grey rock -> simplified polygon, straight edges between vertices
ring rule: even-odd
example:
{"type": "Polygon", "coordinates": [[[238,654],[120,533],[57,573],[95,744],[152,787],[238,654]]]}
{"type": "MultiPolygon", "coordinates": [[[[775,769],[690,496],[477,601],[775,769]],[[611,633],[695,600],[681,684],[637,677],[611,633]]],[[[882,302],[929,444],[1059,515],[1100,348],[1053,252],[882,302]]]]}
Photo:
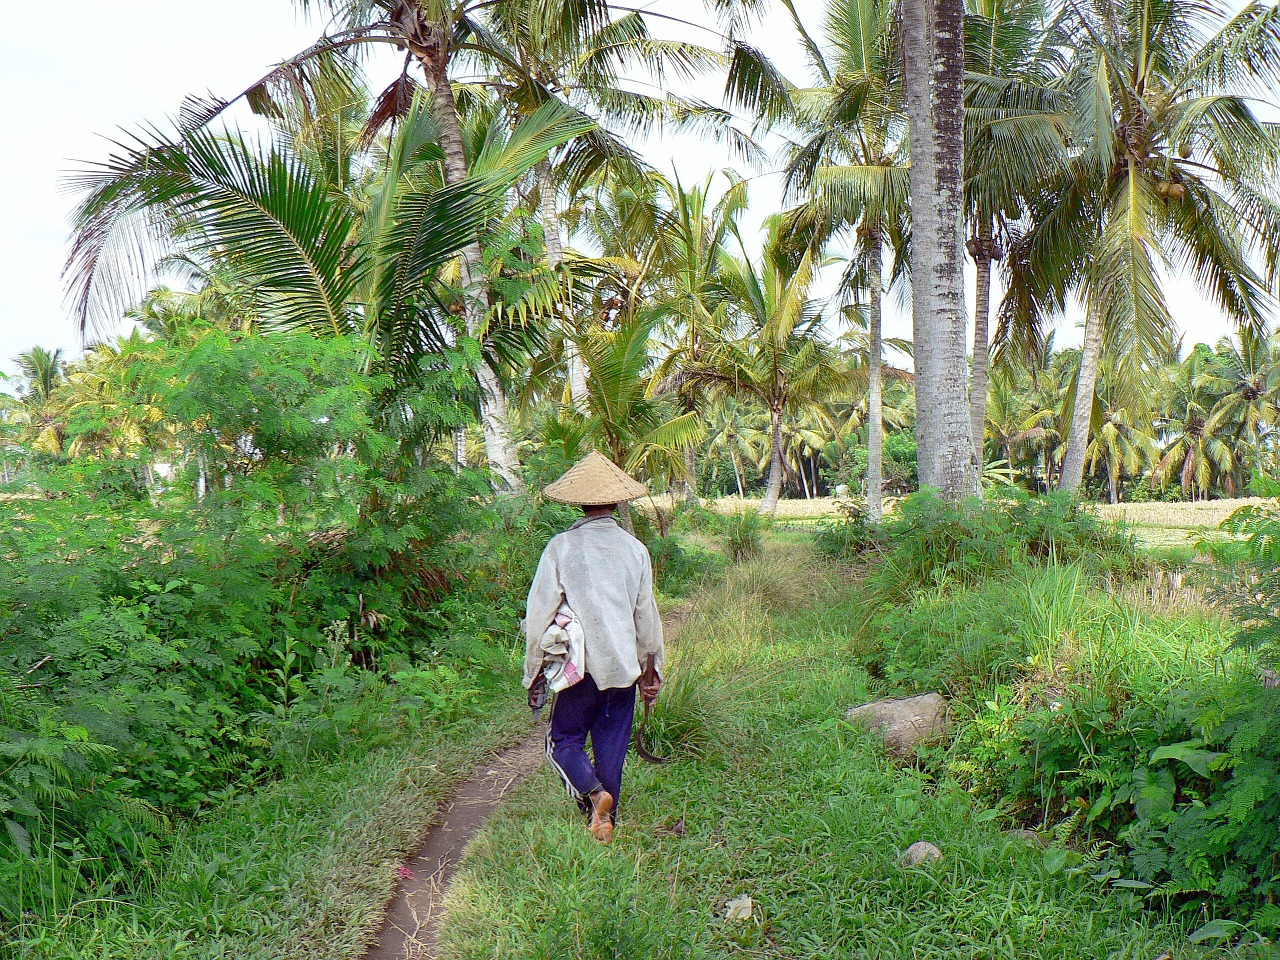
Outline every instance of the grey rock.
{"type": "Polygon", "coordinates": [[[1014,839],[1018,839],[1042,848],[1047,846],[1046,840],[1034,830],[1026,829],[1011,829],[1003,831],[1004,835],[1014,839]]]}
{"type": "Polygon", "coordinates": [[[918,841],[907,848],[900,858],[900,863],[904,866],[917,866],[942,859],[943,854],[940,849],[932,843],[925,841],[918,841]]]}
{"type": "Polygon", "coordinates": [[[882,700],[850,709],[846,715],[850,721],[878,731],[883,738],[887,750],[897,756],[906,756],[920,742],[937,738],[946,732],[949,725],[947,701],[935,692],[908,698],[882,700]]]}

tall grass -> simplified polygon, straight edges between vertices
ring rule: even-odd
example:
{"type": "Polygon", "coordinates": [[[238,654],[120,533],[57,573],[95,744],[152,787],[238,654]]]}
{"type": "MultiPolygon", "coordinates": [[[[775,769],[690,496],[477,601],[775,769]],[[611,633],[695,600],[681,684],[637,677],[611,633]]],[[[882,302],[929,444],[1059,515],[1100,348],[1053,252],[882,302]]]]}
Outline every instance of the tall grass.
{"type": "Polygon", "coordinates": [[[678,634],[670,641],[662,694],[651,711],[645,733],[650,749],[673,756],[701,757],[735,739],[731,704],[754,690],[774,638],[771,614],[796,610],[816,601],[830,589],[831,581],[816,565],[807,549],[794,545],[771,550],[769,556],[744,561],[729,570],[722,581],[704,591],[682,619],[678,634]]]}

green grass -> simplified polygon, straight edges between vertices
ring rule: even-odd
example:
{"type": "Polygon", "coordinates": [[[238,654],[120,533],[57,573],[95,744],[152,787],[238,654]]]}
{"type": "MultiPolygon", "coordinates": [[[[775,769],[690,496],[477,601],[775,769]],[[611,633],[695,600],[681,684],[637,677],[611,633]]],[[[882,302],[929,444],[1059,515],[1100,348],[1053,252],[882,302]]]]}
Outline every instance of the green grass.
{"type": "Polygon", "coordinates": [[[340,759],[324,760],[229,804],[207,820],[179,831],[162,862],[155,863],[152,889],[133,902],[85,903],[54,927],[28,929],[16,942],[0,945],[0,957],[114,960],[234,958],[240,960],[355,957],[380,926],[381,910],[396,884],[395,868],[413,847],[442,799],[485,756],[524,734],[528,728],[522,699],[514,682],[510,689],[490,690],[483,701],[484,715],[403,734],[395,743],[369,749],[367,744],[352,743],[340,759]]]}
{"type": "Polygon", "coordinates": [[[705,594],[685,625],[677,656],[700,660],[709,677],[727,670],[731,678],[719,705],[728,728],[701,756],[657,768],[631,761],[618,836],[611,848],[596,846],[547,774],[537,776],[500,812],[473,846],[451,895],[441,955],[446,960],[565,958],[878,958],[1154,958],[1173,947],[1176,931],[1156,926],[1126,894],[1103,891],[1076,855],[1060,849],[1046,851],[1002,834],[993,817],[959,788],[933,785],[922,773],[890,764],[870,738],[843,720],[845,708],[869,699],[868,679],[856,659],[856,600],[819,573],[799,545],[773,542],[765,559],[730,571],[727,582],[705,594]],[[945,859],[931,867],[905,868],[897,864],[900,851],[921,838],[941,846],[945,859]],[[746,893],[758,908],[751,922],[726,922],[726,901],[746,893]],[[682,820],[683,836],[670,829],[682,820]]]}

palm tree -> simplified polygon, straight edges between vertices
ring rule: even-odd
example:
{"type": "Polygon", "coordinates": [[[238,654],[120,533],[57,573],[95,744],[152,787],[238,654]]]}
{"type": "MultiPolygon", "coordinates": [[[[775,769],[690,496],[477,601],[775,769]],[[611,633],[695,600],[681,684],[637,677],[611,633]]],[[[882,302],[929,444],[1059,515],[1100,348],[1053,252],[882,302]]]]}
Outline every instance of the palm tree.
{"type": "Polygon", "coordinates": [[[1212,351],[1201,343],[1173,373],[1168,384],[1167,414],[1155,420],[1164,447],[1153,474],[1153,482],[1165,487],[1177,476],[1183,495],[1196,499],[1206,499],[1216,481],[1222,483],[1229,495],[1233,493],[1236,461],[1228,425],[1224,421],[1214,422],[1209,414],[1228,386],[1214,367],[1212,351]]]}
{"type": "MultiPolygon", "coordinates": [[[[68,271],[80,320],[129,299],[135,277],[130,256],[144,261],[158,247],[229,265],[237,275],[252,281],[252,311],[268,322],[286,326],[306,325],[322,333],[363,336],[374,344],[392,372],[411,379],[423,355],[446,347],[452,336],[432,306],[446,297],[441,272],[478,233],[507,187],[556,146],[581,132],[581,125],[553,105],[521,124],[508,140],[491,143],[473,159],[478,175],[465,182],[442,187],[440,173],[443,151],[435,145],[437,130],[424,101],[419,98],[397,129],[368,193],[357,197],[355,184],[333,182],[334,163],[321,163],[315,152],[295,148],[295,137],[259,149],[232,132],[220,136],[198,127],[171,137],[157,133],[140,136],[105,163],[79,173],[73,181],[82,194],[68,271]],[[126,242],[140,230],[150,234],[140,249],[129,249],[126,242]]],[[[493,368],[480,362],[482,388],[493,368]]]]}
{"type": "Polygon", "coordinates": [[[744,329],[743,338],[718,342],[706,361],[683,370],[675,379],[703,383],[717,392],[759,402],[769,412],[770,426],[768,481],[760,512],[767,515],[775,512],[783,480],[783,417],[823,403],[853,385],[856,376],[822,335],[820,310],[808,296],[816,264],[811,248],[797,254],[787,249],[779,233],[780,222],[775,218],[769,222],[769,231],[761,261],[726,257],[713,288],[715,297],[744,329]]]}
{"type": "MultiPolygon", "coordinates": [[[[1261,461],[1263,444],[1272,434],[1280,420],[1280,365],[1277,361],[1274,339],[1247,329],[1241,331],[1238,342],[1225,337],[1220,340],[1215,351],[1215,367],[1226,391],[1214,405],[1210,413],[1208,429],[1216,434],[1225,427],[1234,437],[1233,445],[1238,452],[1247,452],[1250,462],[1246,464],[1243,457],[1237,456],[1237,466],[1256,471],[1261,461]]],[[[1238,479],[1238,486],[1243,487],[1248,478],[1242,475],[1238,479]]]]}
{"type": "MultiPolygon", "coordinates": [[[[654,238],[655,266],[651,296],[653,313],[659,320],[665,354],[657,370],[660,378],[672,377],[682,369],[698,367],[718,340],[724,337],[730,318],[723,305],[714,303],[710,294],[724,260],[726,242],[736,227],[737,216],[746,208],[747,194],[744,181],[727,174],[728,186],[717,202],[710,200],[714,173],[702,182],[687,189],[677,176],[676,180],[656,179],[669,207],[658,216],[654,238]]],[[[705,399],[697,381],[684,381],[678,390],[685,411],[697,410],[705,399]]],[[[687,449],[685,499],[696,500],[696,449],[687,449]]]]}
{"type": "Polygon", "coordinates": [[[846,296],[857,299],[865,288],[870,343],[867,352],[868,426],[867,512],[872,523],[880,519],[882,494],[883,390],[882,299],[884,287],[883,251],[888,241],[901,253],[908,214],[908,167],[905,146],[906,122],[896,6],[883,0],[833,0],[826,9],[825,32],[833,46],[827,56],[800,26],[811,60],[824,86],[792,92],[795,108],[791,121],[800,137],[791,149],[787,172],[789,186],[807,190],[807,202],[792,215],[791,230],[811,233],[810,242],[819,248],[842,231],[855,230],[855,250],[841,286],[846,296]]]}
{"type": "Polygon", "coordinates": [[[31,448],[44,452],[58,453],[62,451],[65,425],[57,404],[57,392],[66,380],[66,366],[61,348],[50,350],[37,346],[18,355],[14,360],[23,383],[18,395],[26,425],[26,434],[31,448]]]}
{"type": "MultiPolygon", "coordinates": [[[[549,102],[559,102],[591,124],[590,129],[535,166],[537,209],[544,230],[547,261],[552,271],[561,272],[565,263],[557,198],[562,188],[571,197],[602,176],[635,181],[641,174],[643,162],[619,132],[649,131],[678,118],[687,125],[700,115],[699,109],[677,111],[671,99],[639,92],[623,78],[634,80],[639,70],[656,90],[670,68],[687,77],[723,63],[722,57],[708,49],[683,41],[660,40],[652,36],[644,15],[637,10],[579,29],[566,29],[562,19],[548,16],[545,0],[513,0],[489,6],[482,42],[469,44],[463,54],[478,66],[482,85],[491,90],[517,121],[549,102]]],[[[562,310],[566,336],[569,393],[578,403],[585,401],[585,372],[573,342],[575,327],[567,298],[562,310]]]]}
{"type": "Polygon", "coordinates": [[[1004,242],[1012,224],[1024,219],[1027,202],[1048,169],[1062,164],[1067,134],[1062,94],[1051,86],[1064,69],[1063,36],[1048,17],[1041,0],[968,0],[965,21],[966,94],[965,113],[965,206],[970,235],[965,247],[976,268],[973,353],[970,392],[971,427],[977,454],[981,460],[989,377],[992,265],[1002,259],[1004,242]]]}
{"type": "MultiPolygon", "coordinates": [[[[564,419],[582,422],[581,443],[599,448],[627,471],[643,470],[651,476],[678,475],[684,471],[684,450],[698,442],[704,431],[700,416],[693,412],[680,412],[669,395],[656,394],[652,388],[650,342],[655,320],[626,317],[611,330],[596,328],[581,336],[578,346],[593,375],[587,382],[587,413],[585,417],[574,409],[565,410],[564,419]]],[[[629,510],[621,510],[624,527],[631,530],[629,510]]]]}
{"type": "Polygon", "coordinates": [[[1091,442],[1086,453],[1086,468],[1092,473],[1103,472],[1107,478],[1110,503],[1119,503],[1122,477],[1139,477],[1154,459],[1156,448],[1155,440],[1150,431],[1151,415],[1147,391],[1141,388],[1133,389],[1134,385],[1115,364],[1106,364],[1102,372],[1090,424],[1091,442]]]}
{"type": "MultiPolygon", "coordinates": [[[[1053,446],[1057,439],[1053,431],[1054,407],[1037,404],[1030,377],[1024,370],[1008,364],[995,366],[989,385],[989,399],[984,411],[985,421],[984,440],[989,439],[993,448],[991,457],[1002,456],[1012,469],[1031,459],[1047,446],[1053,446]]],[[[989,458],[984,451],[984,464],[989,458]]]]}
{"type": "Polygon", "coordinates": [[[754,439],[761,434],[756,425],[758,411],[751,410],[731,395],[725,395],[711,400],[702,413],[708,427],[708,454],[714,457],[728,455],[732,465],[739,499],[745,498],[745,463],[758,461],[763,453],[754,439]]]}
{"type": "Polygon", "coordinates": [[[963,215],[964,79],[964,0],[904,0],[902,7],[904,74],[911,143],[910,183],[912,236],[913,322],[916,370],[918,458],[921,484],[938,488],[946,499],[956,501],[980,493],[967,390],[966,330],[961,233],[963,215]]]}
{"type": "Polygon", "coordinates": [[[1075,297],[1083,304],[1085,325],[1079,375],[1060,483],[1062,489],[1076,490],[1083,478],[1091,413],[1104,341],[1130,367],[1151,367],[1161,361],[1171,322],[1160,275],[1161,266],[1178,266],[1239,326],[1262,329],[1267,285],[1275,280],[1280,239],[1280,209],[1274,185],[1280,165],[1280,142],[1254,112],[1247,94],[1280,80],[1280,10],[1252,2],[1235,16],[1219,3],[1151,5],[1144,0],[1095,0],[1064,7],[1064,24],[1078,53],[1064,86],[1070,95],[1072,138],[1066,165],[1050,169],[1031,207],[1032,229],[1011,245],[1009,292],[1003,309],[1012,320],[1034,327],[1075,297]],[[1265,263],[1265,278],[1252,264],[1265,263]]]}

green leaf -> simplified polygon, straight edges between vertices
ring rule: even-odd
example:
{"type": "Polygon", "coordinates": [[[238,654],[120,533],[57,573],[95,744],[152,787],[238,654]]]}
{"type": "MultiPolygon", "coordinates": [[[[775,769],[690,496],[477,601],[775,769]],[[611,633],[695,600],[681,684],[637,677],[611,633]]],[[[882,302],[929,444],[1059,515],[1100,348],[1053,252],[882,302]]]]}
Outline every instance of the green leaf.
{"type": "Polygon", "coordinates": [[[1168,759],[1181,761],[1191,768],[1195,773],[1204,778],[1210,778],[1215,762],[1227,755],[1223,753],[1206,750],[1192,746],[1193,741],[1164,746],[1154,751],[1149,761],[1153,764],[1168,759]]]}
{"type": "Polygon", "coordinates": [[[1044,858],[1044,867],[1047,873],[1051,875],[1056,875],[1062,871],[1066,865],[1069,855],[1067,850],[1063,848],[1052,848],[1045,851],[1044,858]]]}
{"type": "Polygon", "coordinates": [[[1188,937],[1188,942],[1193,944],[1212,939],[1221,939],[1231,936],[1244,928],[1242,924],[1222,919],[1215,919],[1210,921],[1191,933],[1188,937]]]}
{"type": "Polygon", "coordinates": [[[32,857],[33,854],[29,832],[20,824],[15,821],[6,819],[5,824],[9,836],[20,853],[27,857],[32,857]]]}

